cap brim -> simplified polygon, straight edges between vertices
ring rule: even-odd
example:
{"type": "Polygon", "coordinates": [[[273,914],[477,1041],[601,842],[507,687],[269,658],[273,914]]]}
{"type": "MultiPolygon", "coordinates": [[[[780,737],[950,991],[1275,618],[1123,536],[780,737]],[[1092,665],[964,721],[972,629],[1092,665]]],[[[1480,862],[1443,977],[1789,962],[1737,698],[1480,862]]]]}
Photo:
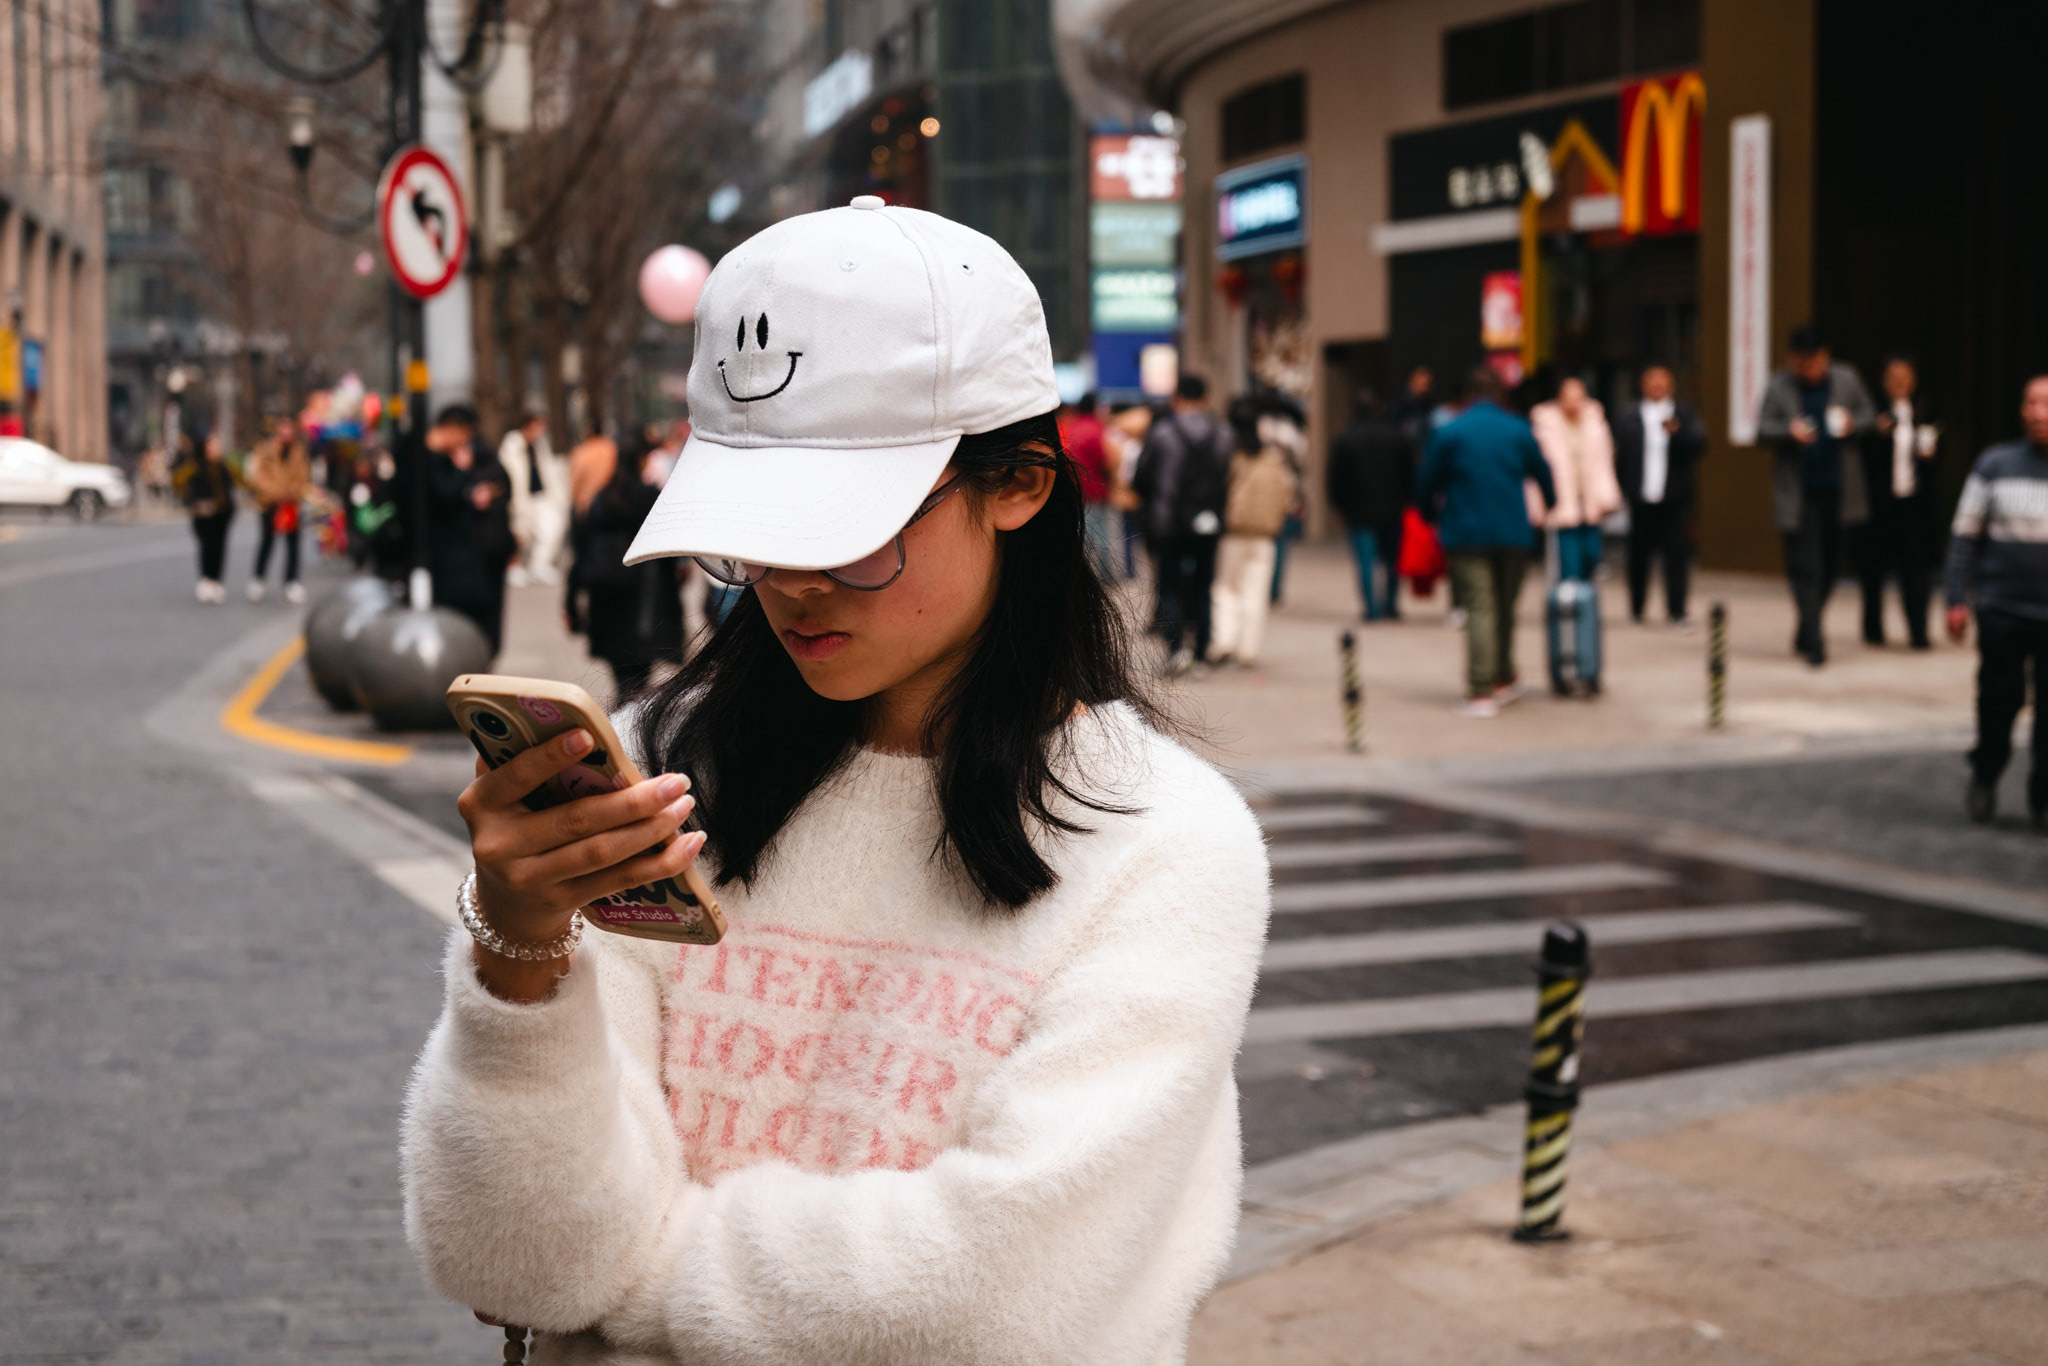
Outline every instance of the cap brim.
{"type": "Polygon", "coordinates": [[[961,438],[880,448],[736,447],[703,440],[693,433],[624,559],[628,566],[659,557],[693,555],[734,559],[792,569],[819,570],[847,564],[879,549],[898,533],[934,486],[961,438]]]}

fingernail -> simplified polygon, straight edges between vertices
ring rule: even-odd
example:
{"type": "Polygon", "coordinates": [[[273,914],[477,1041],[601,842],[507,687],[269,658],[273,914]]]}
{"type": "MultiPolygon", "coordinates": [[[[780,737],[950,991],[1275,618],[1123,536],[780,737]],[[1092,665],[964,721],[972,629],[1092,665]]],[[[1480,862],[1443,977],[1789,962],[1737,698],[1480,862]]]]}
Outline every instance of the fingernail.
{"type": "Polygon", "coordinates": [[[695,857],[702,849],[708,838],[707,834],[703,832],[697,832],[685,837],[690,857],[695,857]]]}
{"type": "Polygon", "coordinates": [[[577,729],[568,733],[564,741],[564,750],[571,755],[580,755],[591,749],[592,739],[588,731],[577,729]]]}
{"type": "Polygon", "coordinates": [[[687,784],[679,777],[671,775],[661,778],[658,783],[657,791],[660,798],[665,801],[671,801],[683,795],[687,789],[687,784]]]}

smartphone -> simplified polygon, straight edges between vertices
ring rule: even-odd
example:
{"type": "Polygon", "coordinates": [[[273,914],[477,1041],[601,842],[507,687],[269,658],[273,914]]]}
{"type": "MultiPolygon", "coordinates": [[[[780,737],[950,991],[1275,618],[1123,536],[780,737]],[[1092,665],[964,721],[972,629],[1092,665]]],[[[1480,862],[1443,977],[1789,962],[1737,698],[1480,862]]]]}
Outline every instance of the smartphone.
{"type": "MultiPolygon", "coordinates": [[[[527,808],[539,811],[577,799],[622,789],[644,779],[625,752],[605,713],[584,689],[569,683],[510,675],[464,674],[447,687],[446,701],[459,727],[489,767],[497,768],[523,752],[577,727],[589,732],[595,745],[589,754],[524,797],[527,808]]],[[[598,928],[630,936],[689,944],[716,944],[723,936],[727,925],[711,888],[693,864],[678,877],[615,893],[581,909],[586,920],[598,928]]],[[[682,829],[652,847],[663,848],[684,831],[699,828],[694,812],[682,829]]]]}

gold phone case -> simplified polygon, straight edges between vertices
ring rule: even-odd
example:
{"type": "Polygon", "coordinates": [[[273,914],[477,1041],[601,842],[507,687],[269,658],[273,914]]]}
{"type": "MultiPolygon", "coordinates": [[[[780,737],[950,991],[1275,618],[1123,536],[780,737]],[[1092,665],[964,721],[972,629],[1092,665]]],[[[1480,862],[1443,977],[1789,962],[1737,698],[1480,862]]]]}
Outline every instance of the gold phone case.
{"type": "MultiPolygon", "coordinates": [[[[495,769],[524,751],[576,727],[586,729],[596,742],[592,753],[523,798],[529,809],[540,810],[583,797],[617,790],[642,780],[602,710],[583,688],[569,683],[508,675],[468,674],[456,678],[446,691],[447,703],[459,727],[488,765],[495,769]]],[[[678,943],[715,944],[723,937],[727,925],[712,890],[693,863],[681,876],[608,896],[583,908],[584,918],[598,928],[625,935],[678,943]]],[[[696,828],[695,817],[682,828],[696,828]]]]}

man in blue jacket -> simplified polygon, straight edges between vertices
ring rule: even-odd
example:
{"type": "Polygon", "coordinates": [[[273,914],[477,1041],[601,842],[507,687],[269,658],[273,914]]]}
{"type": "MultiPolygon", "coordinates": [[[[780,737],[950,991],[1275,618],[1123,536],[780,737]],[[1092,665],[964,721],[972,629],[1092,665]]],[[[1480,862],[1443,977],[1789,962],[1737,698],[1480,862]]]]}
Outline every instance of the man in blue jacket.
{"type": "Polygon", "coordinates": [[[1466,610],[1468,690],[1461,710],[1468,716],[1489,717],[1521,694],[1513,657],[1515,606],[1533,541],[1524,492],[1525,480],[1535,480],[1548,507],[1556,503],[1551,473],[1528,423],[1500,407],[1501,381],[1489,367],[1473,370],[1465,385],[1466,409],[1432,435],[1418,481],[1418,501],[1424,516],[1437,524],[1456,593],[1466,610]]]}

